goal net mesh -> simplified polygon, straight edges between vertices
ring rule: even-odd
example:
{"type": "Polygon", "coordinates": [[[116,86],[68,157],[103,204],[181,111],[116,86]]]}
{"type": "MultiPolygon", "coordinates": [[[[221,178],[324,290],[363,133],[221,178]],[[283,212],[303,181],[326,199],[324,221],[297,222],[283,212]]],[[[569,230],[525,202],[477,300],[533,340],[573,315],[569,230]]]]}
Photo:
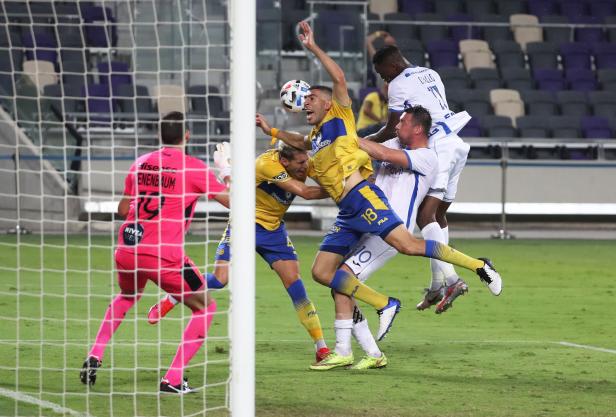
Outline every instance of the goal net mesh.
{"type": "MultiPolygon", "coordinates": [[[[123,194],[125,177],[132,162],[139,156],[159,148],[158,117],[174,109],[185,113],[191,137],[187,152],[211,165],[215,144],[229,139],[229,29],[227,7],[223,0],[117,0],[96,2],[8,1],[0,2],[0,244],[0,415],[190,416],[195,415],[229,415],[230,344],[228,327],[229,293],[225,288],[214,293],[219,308],[205,343],[184,371],[196,393],[189,396],[160,396],[159,383],[174,355],[192,311],[180,304],[155,326],[147,323],[148,308],[166,294],[150,281],[140,301],[129,311],[107,347],[95,385],[82,385],[78,375],[109,304],[119,291],[113,253],[122,219],[114,214],[123,194]]],[[[212,271],[217,244],[229,214],[220,205],[201,199],[184,247],[203,274],[212,271]]]]}

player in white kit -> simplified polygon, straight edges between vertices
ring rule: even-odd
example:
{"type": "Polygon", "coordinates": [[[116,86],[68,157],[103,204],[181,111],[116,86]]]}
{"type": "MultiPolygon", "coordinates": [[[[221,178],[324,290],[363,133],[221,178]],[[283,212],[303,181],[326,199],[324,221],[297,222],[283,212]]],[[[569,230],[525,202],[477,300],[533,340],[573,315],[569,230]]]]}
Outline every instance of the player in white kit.
{"type": "MultiPolygon", "coordinates": [[[[432,125],[429,135],[429,146],[436,152],[438,159],[438,171],[435,180],[419,208],[417,223],[425,239],[430,239],[445,243],[449,242],[446,212],[455,198],[460,175],[465,165],[470,146],[461,139],[457,134],[468,122],[471,118],[467,112],[454,113],[448,107],[444,86],[438,73],[432,69],[414,66],[409,66],[397,47],[387,46],[377,51],[373,58],[374,68],[384,80],[389,83],[389,96],[388,103],[390,114],[387,124],[378,132],[364,139],[380,143],[392,138],[396,135],[395,127],[402,111],[410,107],[420,105],[428,110],[432,118],[432,125]]],[[[459,278],[452,265],[438,260],[431,260],[432,282],[424,298],[417,306],[420,311],[436,304],[436,313],[441,313],[449,308],[454,300],[468,291],[468,285],[459,278]]],[[[501,290],[501,282],[486,282],[485,283],[494,295],[499,295],[501,290]]]]}

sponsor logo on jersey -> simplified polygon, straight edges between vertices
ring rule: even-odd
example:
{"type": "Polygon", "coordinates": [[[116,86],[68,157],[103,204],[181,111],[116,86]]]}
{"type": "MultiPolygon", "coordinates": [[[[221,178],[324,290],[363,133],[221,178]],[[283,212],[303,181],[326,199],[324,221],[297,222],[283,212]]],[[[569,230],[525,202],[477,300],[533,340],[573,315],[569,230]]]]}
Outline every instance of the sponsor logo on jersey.
{"type": "Polygon", "coordinates": [[[289,176],[287,172],[282,172],[273,177],[273,180],[280,181],[288,178],[289,176]]]}
{"type": "Polygon", "coordinates": [[[142,224],[137,224],[131,223],[127,224],[123,231],[123,240],[125,245],[129,246],[133,246],[139,243],[143,237],[144,230],[142,224]]]}

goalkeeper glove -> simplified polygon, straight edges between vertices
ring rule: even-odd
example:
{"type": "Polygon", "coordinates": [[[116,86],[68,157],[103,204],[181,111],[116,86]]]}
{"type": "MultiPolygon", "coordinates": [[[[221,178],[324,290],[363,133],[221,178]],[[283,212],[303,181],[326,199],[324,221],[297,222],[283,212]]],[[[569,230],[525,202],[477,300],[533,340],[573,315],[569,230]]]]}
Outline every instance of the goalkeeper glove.
{"type": "Polygon", "coordinates": [[[224,178],[230,176],[231,172],[231,157],[230,142],[223,142],[216,145],[216,150],[213,155],[214,157],[214,163],[218,171],[218,179],[224,182],[224,178]]]}
{"type": "Polygon", "coordinates": [[[343,177],[345,179],[362,166],[370,160],[369,156],[364,150],[359,149],[354,152],[346,155],[341,158],[341,162],[343,173],[343,177]]]}

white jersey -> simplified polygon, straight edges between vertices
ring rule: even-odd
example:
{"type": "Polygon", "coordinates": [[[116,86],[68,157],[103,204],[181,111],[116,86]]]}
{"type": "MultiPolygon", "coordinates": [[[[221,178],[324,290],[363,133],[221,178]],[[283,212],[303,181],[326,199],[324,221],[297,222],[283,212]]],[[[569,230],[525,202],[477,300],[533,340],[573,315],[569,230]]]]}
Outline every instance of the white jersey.
{"type": "Polygon", "coordinates": [[[403,149],[397,137],[383,143],[387,148],[404,150],[408,159],[408,167],[399,167],[386,162],[381,162],[377,171],[375,184],[383,191],[394,211],[411,231],[413,230],[418,208],[433,183],[438,171],[438,160],[435,150],[428,148],[421,148],[413,150],[403,149]]]}
{"type": "Polygon", "coordinates": [[[403,71],[389,83],[388,92],[388,106],[390,111],[401,112],[410,107],[420,105],[428,110],[433,120],[433,125],[437,122],[442,121],[454,114],[449,108],[446,97],[445,88],[438,73],[431,69],[423,67],[409,67],[403,71]]]}
{"type": "MultiPolygon", "coordinates": [[[[439,164],[436,152],[430,148],[423,148],[412,150],[403,149],[397,137],[383,143],[383,145],[393,149],[405,150],[408,160],[408,166],[402,168],[382,161],[377,171],[376,184],[383,191],[395,213],[400,217],[409,231],[413,231],[419,207],[437,177],[439,164]]],[[[379,236],[368,234],[364,234],[345,263],[361,281],[365,281],[372,273],[382,267],[386,262],[397,254],[396,250],[384,242],[379,236]]]]}

